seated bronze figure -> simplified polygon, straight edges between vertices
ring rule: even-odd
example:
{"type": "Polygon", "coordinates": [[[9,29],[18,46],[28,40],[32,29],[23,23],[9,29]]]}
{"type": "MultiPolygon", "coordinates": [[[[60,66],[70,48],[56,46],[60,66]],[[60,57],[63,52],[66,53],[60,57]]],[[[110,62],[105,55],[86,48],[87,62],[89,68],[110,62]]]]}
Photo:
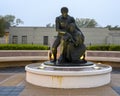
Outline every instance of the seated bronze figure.
{"type": "Polygon", "coordinates": [[[76,26],[75,19],[71,16],[68,15],[68,8],[66,7],[62,7],[61,10],[61,15],[57,17],[56,18],[56,30],[58,33],[57,37],[52,46],[52,52],[54,59],[50,61],[53,62],[55,64],[56,64],[57,58],[57,49],[60,44],[61,44],[61,53],[59,58],[58,61],[59,65],[61,63],[65,63],[67,62],[72,63],[70,62],[74,63],[72,62],[77,63],[79,63],[84,61],[85,63],[85,61],[84,57],[82,61],[80,58],[83,54],[84,55],[86,48],[84,44],[84,36],[80,29],[76,26]]]}
{"type": "Polygon", "coordinates": [[[60,52],[61,54],[58,60],[59,63],[64,63],[66,62],[79,63],[81,62],[84,61],[79,58],[84,55],[86,49],[83,38],[82,37],[81,33],[77,30],[75,29],[75,25],[76,24],[73,23],[69,24],[68,28],[68,32],[64,33],[64,34],[61,38],[61,52],[60,52]]]}

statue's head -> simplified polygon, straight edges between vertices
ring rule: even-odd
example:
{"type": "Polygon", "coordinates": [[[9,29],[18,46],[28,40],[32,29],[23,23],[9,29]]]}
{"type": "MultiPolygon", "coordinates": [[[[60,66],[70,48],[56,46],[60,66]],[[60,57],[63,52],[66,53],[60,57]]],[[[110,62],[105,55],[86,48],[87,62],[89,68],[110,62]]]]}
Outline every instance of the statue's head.
{"type": "Polygon", "coordinates": [[[70,32],[74,32],[75,28],[75,24],[74,23],[70,23],[69,26],[69,30],[70,32]]]}
{"type": "Polygon", "coordinates": [[[62,7],[61,9],[61,13],[65,12],[68,13],[68,8],[66,7],[62,7]]]}
{"type": "Polygon", "coordinates": [[[61,11],[63,17],[67,17],[68,13],[68,8],[67,7],[63,7],[62,6],[61,11]]]}

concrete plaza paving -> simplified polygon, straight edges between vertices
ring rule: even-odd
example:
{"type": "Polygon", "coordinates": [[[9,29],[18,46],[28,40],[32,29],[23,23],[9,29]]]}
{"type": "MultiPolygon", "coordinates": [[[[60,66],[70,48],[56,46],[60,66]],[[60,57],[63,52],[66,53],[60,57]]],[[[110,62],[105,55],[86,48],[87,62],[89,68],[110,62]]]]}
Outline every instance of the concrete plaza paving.
{"type": "Polygon", "coordinates": [[[89,88],[81,89],[83,88],[73,89],[60,89],[52,88],[48,88],[37,86],[35,86],[26,82],[25,77],[25,71],[24,67],[14,67],[12,68],[0,68],[0,96],[120,96],[120,68],[114,69],[113,70],[111,73],[111,80],[110,84],[103,86],[95,88],[89,88]]]}

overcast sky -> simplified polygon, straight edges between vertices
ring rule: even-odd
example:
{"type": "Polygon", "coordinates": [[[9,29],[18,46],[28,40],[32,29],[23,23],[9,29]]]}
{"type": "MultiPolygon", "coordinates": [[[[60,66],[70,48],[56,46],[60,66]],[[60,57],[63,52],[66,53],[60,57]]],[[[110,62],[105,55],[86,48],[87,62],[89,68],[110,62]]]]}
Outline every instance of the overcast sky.
{"type": "Polygon", "coordinates": [[[55,22],[55,18],[60,15],[60,11],[61,7],[65,6],[69,8],[69,15],[73,16],[75,18],[86,18],[95,19],[100,26],[103,27],[107,25],[113,25],[111,26],[119,25],[120,27],[120,0],[0,0],[0,15],[2,15],[3,16],[8,14],[13,15],[17,18],[20,18],[23,22],[24,20],[24,24],[19,26],[47,26],[45,25],[49,23],[54,24],[55,22]]]}

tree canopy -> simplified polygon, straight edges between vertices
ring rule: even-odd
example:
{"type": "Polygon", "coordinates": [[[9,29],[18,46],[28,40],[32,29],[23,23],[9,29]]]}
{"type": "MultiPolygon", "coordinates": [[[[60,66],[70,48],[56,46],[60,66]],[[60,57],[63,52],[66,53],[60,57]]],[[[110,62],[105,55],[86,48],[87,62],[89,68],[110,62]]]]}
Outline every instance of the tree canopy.
{"type": "Polygon", "coordinates": [[[0,18],[0,37],[3,37],[5,32],[5,24],[6,24],[4,19],[2,18],[0,18]]]}
{"type": "Polygon", "coordinates": [[[108,25],[104,28],[108,28],[110,30],[120,30],[120,27],[117,25],[113,27],[114,26],[108,25]]]}
{"type": "Polygon", "coordinates": [[[23,24],[23,21],[21,19],[14,17],[16,16],[10,15],[6,15],[4,16],[0,16],[0,37],[3,37],[5,33],[5,29],[9,29],[9,27],[14,26],[18,26],[19,24],[23,24]]]}
{"type": "Polygon", "coordinates": [[[55,24],[52,24],[50,23],[45,25],[47,26],[45,27],[50,28],[54,28],[55,26],[55,24]]]}
{"type": "Polygon", "coordinates": [[[94,19],[84,18],[76,18],[76,20],[75,20],[78,27],[83,28],[93,28],[97,26],[98,24],[94,19]]]}

